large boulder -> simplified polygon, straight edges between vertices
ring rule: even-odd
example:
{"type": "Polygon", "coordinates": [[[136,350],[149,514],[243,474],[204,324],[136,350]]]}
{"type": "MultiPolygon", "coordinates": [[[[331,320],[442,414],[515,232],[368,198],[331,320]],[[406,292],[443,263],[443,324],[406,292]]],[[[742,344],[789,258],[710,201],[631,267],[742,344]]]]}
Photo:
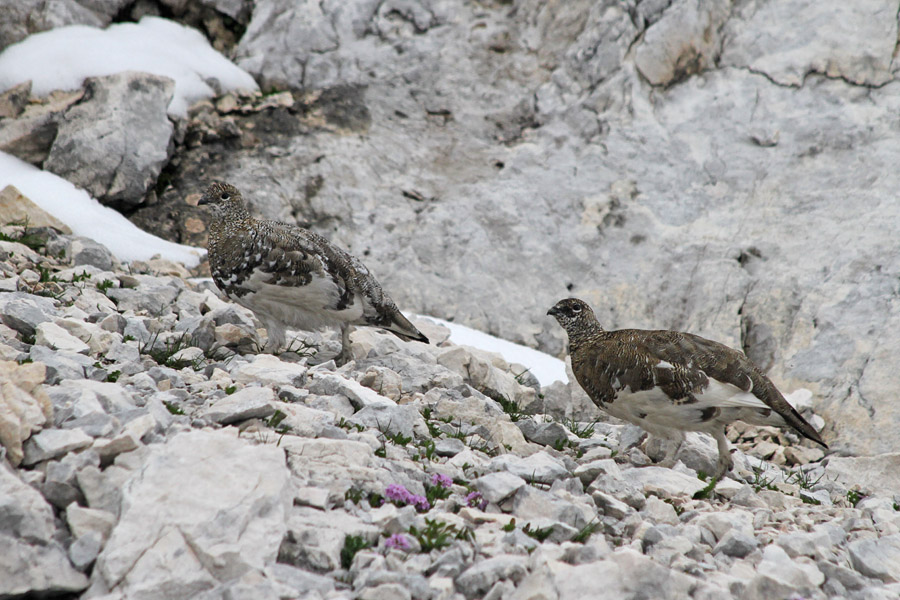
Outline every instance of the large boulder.
{"type": "Polygon", "coordinates": [[[142,203],[149,188],[153,184],[169,157],[170,142],[174,129],[167,115],[167,108],[174,93],[174,83],[171,79],[145,73],[125,72],[103,77],[89,78],[85,83],[85,94],[81,101],[67,110],[44,165],[45,169],[63,177],[86,190],[101,202],[132,206],[142,203]]]}
{"type": "Polygon", "coordinates": [[[274,445],[253,445],[237,437],[233,429],[213,432],[197,431],[177,435],[162,445],[152,446],[145,463],[127,482],[122,491],[120,519],[98,559],[95,573],[110,590],[119,591],[130,597],[151,598],[188,597],[252,571],[262,571],[267,564],[274,561],[286,529],[285,519],[291,498],[288,485],[289,476],[283,451],[274,445]]]}

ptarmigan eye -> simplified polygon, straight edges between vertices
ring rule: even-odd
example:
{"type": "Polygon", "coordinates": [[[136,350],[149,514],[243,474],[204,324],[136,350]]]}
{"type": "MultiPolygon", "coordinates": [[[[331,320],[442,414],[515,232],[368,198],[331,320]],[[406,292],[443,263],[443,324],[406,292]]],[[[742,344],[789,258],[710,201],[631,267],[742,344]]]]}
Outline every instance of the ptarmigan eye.
{"type": "Polygon", "coordinates": [[[220,196],[220,199],[223,200],[228,200],[230,197],[228,193],[227,192],[223,192],[220,196]]]}
{"type": "Polygon", "coordinates": [[[582,310],[581,306],[575,305],[571,307],[571,310],[573,314],[577,314],[581,312],[582,310]]]}

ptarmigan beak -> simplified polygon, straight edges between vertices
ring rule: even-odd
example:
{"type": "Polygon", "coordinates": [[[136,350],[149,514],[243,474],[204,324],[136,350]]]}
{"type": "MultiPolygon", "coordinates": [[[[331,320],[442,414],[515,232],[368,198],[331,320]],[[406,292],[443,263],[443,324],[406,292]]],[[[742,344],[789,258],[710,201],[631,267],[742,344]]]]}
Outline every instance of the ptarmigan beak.
{"type": "Polygon", "coordinates": [[[552,316],[556,316],[558,313],[557,307],[555,306],[548,310],[546,314],[552,316]]]}

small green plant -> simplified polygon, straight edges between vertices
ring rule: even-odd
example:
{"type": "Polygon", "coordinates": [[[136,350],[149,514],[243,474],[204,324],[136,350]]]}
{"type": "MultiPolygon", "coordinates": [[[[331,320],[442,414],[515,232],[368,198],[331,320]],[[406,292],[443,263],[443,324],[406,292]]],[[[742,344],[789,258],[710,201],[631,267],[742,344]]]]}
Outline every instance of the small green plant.
{"type": "Polygon", "coordinates": [[[385,501],[383,495],[373,492],[366,497],[371,507],[378,507],[384,504],[385,501]]]}
{"type": "Polygon", "coordinates": [[[814,486],[824,477],[824,473],[817,478],[813,480],[809,472],[799,468],[796,472],[791,474],[785,481],[788,483],[793,483],[797,485],[802,489],[809,490],[814,486]]]}
{"type": "Polygon", "coordinates": [[[277,409],[269,418],[266,423],[268,427],[275,429],[279,433],[286,433],[290,428],[286,425],[281,425],[282,421],[288,416],[285,413],[277,409]]]}
{"type": "Polygon", "coordinates": [[[399,432],[393,435],[387,434],[383,434],[386,439],[387,439],[396,445],[402,447],[407,445],[411,442],[413,438],[408,436],[403,435],[401,432],[399,432]]]}
{"type": "Polygon", "coordinates": [[[803,503],[814,505],[821,505],[821,502],[815,498],[812,497],[807,495],[801,495],[800,498],[803,503]]]}
{"type": "Polygon", "coordinates": [[[527,523],[522,529],[523,533],[542,543],[552,534],[553,529],[552,525],[545,528],[541,528],[531,529],[531,523],[527,523]]]}
{"type": "Polygon", "coordinates": [[[365,430],[364,426],[360,424],[350,423],[343,416],[338,420],[337,426],[344,429],[349,431],[355,428],[359,433],[365,430]]]}
{"type": "Polygon", "coordinates": [[[231,385],[233,386],[227,386],[224,391],[225,391],[226,395],[230,395],[234,393],[237,389],[235,385],[231,385]]]}
{"type": "Polygon", "coordinates": [[[698,479],[702,481],[707,481],[708,475],[705,471],[701,470],[700,469],[697,473],[697,475],[698,479]]]}
{"type": "Polygon", "coordinates": [[[42,265],[38,265],[37,267],[39,274],[39,282],[43,283],[54,282],[58,283],[61,281],[55,276],[50,274],[50,270],[42,265]]]}
{"type": "Polygon", "coordinates": [[[83,282],[91,278],[91,274],[84,270],[81,274],[74,274],[72,278],[72,283],[83,282]]]}
{"type": "Polygon", "coordinates": [[[37,252],[44,248],[45,242],[39,235],[28,233],[28,218],[20,221],[13,221],[6,224],[10,226],[23,227],[22,231],[17,238],[6,234],[0,233],[0,240],[4,241],[15,242],[22,244],[37,252]]]}
{"type": "MultiPolygon", "coordinates": [[[[476,444],[471,444],[470,447],[472,450],[476,450],[482,452],[487,455],[492,457],[497,455],[500,453],[496,447],[493,447],[485,441],[481,442],[476,444]]],[[[511,450],[508,446],[506,450],[511,450]]]]}
{"type": "MultiPolygon", "coordinates": [[[[847,495],[847,499],[851,506],[855,507],[864,496],[860,492],[856,490],[848,490],[847,495]]],[[[894,504],[896,510],[897,503],[894,504]]]]}
{"type": "Polygon", "coordinates": [[[562,452],[566,448],[568,444],[568,440],[564,437],[560,437],[554,442],[552,447],[556,450],[562,452]]]}
{"type": "Polygon", "coordinates": [[[515,530],[516,526],[516,519],[512,518],[507,524],[502,527],[503,532],[511,532],[515,530]]]}
{"type": "Polygon", "coordinates": [[[594,434],[596,425],[600,420],[595,420],[590,423],[585,425],[581,425],[572,417],[564,424],[569,430],[578,437],[584,439],[590,438],[594,434]]]}
{"type": "Polygon", "coordinates": [[[345,500],[348,500],[354,504],[359,504],[363,497],[364,492],[362,490],[355,488],[349,488],[345,493],[345,500]]]}
{"type": "Polygon", "coordinates": [[[433,437],[439,437],[442,433],[441,428],[433,422],[429,420],[426,420],[426,426],[428,427],[429,433],[433,437]]]}
{"type": "Polygon", "coordinates": [[[462,423],[461,421],[456,424],[456,431],[449,434],[448,433],[448,437],[453,438],[459,439],[463,441],[469,436],[462,432],[462,423]]]}
{"type": "Polygon", "coordinates": [[[714,490],[717,484],[717,478],[713,477],[715,478],[710,479],[707,485],[702,489],[698,491],[693,495],[693,499],[708,499],[714,490]]]}
{"type": "Polygon", "coordinates": [[[121,375],[121,371],[119,370],[115,370],[107,374],[106,381],[114,383],[118,381],[118,380],[121,375]]]}
{"type": "Polygon", "coordinates": [[[517,374],[513,375],[516,382],[523,386],[527,386],[525,375],[531,370],[526,368],[525,370],[517,374]]]}
{"type": "Polygon", "coordinates": [[[424,440],[420,446],[421,456],[430,461],[434,461],[436,454],[436,450],[435,443],[431,440],[424,440]]]}
{"type": "Polygon", "coordinates": [[[516,401],[505,396],[491,392],[485,392],[486,395],[497,402],[505,413],[509,416],[511,421],[515,422],[524,416],[524,414],[516,401]]]}
{"type": "Polygon", "coordinates": [[[344,545],[340,553],[341,566],[345,569],[349,569],[355,556],[359,551],[370,547],[372,545],[361,536],[353,535],[346,535],[344,545]]]}
{"type": "Polygon", "coordinates": [[[101,282],[99,282],[96,286],[99,291],[105,295],[110,288],[114,287],[115,283],[110,280],[106,279],[101,282]]]}
{"type": "Polygon", "coordinates": [[[892,505],[894,510],[896,511],[900,511],[900,503],[894,502],[892,505]]]}
{"type": "Polygon", "coordinates": [[[129,334],[125,334],[123,337],[123,341],[126,342],[133,341],[136,339],[133,335],[129,334]]]}
{"type": "Polygon", "coordinates": [[[382,437],[381,446],[374,451],[374,455],[382,458],[386,458],[386,441],[384,437],[382,437]]]}
{"type": "Polygon", "coordinates": [[[618,450],[612,449],[614,450],[611,450],[610,458],[615,458],[618,454],[619,453],[618,450]]]}
{"type": "Polygon", "coordinates": [[[425,483],[425,496],[430,505],[434,506],[435,502],[440,499],[447,499],[452,493],[450,489],[439,486],[433,486],[425,483]]]}
{"type": "Polygon", "coordinates": [[[667,498],[663,500],[663,501],[671,505],[673,508],[677,516],[681,516],[685,509],[680,505],[676,504],[672,498],[667,498]]]}
{"type": "Polygon", "coordinates": [[[758,493],[762,489],[766,489],[772,491],[777,491],[777,488],[773,484],[775,477],[768,478],[764,476],[766,469],[767,468],[753,467],[754,475],[754,479],[750,483],[758,493]]]}
{"type": "Polygon", "coordinates": [[[600,527],[600,522],[594,519],[580,530],[572,539],[573,542],[584,544],[600,527]]]}
{"type": "Polygon", "coordinates": [[[532,474],[526,481],[529,485],[540,488],[542,487],[540,486],[547,485],[541,482],[536,479],[536,470],[533,470],[532,474]]]}
{"type": "Polygon", "coordinates": [[[164,404],[169,412],[174,415],[183,415],[185,414],[181,407],[175,403],[170,401],[164,401],[164,404]]]}
{"type": "Polygon", "coordinates": [[[461,531],[454,525],[426,518],[425,519],[426,526],[421,530],[412,525],[409,529],[409,533],[415,537],[421,548],[421,552],[425,553],[448,546],[451,538],[459,538],[461,531]]]}

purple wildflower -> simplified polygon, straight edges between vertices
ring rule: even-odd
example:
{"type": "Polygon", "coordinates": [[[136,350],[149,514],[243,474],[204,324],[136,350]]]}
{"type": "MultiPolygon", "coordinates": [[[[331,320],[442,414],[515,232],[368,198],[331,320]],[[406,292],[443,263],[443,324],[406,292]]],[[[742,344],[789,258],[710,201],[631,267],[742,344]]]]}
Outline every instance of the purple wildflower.
{"type": "Polygon", "coordinates": [[[468,506],[471,507],[477,507],[478,509],[483,511],[487,506],[488,503],[486,499],[484,499],[481,493],[477,491],[473,491],[467,495],[465,499],[468,506]]]}
{"type": "Polygon", "coordinates": [[[387,486],[385,493],[386,498],[398,506],[414,505],[421,513],[429,510],[431,506],[426,497],[414,494],[407,490],[404,486],[397,484],[392,484],[387,486]]]}
{"type": "Polygon", "coordinates": [[[444,488],[450,488],[453,482],[451,478],[444,474],[436,473],[432,475],[432,485],[438,486],[444,488]]]}
{"type": "Polygon", "coordinates": [[[393,534],[387,538],[384,545],[387,549],[394,548],[405,551],[410,548],[410,543],[403,534],[393,534]]]}
{"type": "Polygon", "coordinates": [[[430,510],[431,506],[429,502],[426,497],[419,495],[411,495],[409,503],[415,505],[418,511],[423,512],[430,510]]]}
{"type": "Polygon", "coordinates": [[[398,503],[402,503],[403,505],[411,503],[411,499],[413,496],[404,486],[397,484],[392,484],[387,486],[385,493],[386,497],[393,502],[398,503]]]}

